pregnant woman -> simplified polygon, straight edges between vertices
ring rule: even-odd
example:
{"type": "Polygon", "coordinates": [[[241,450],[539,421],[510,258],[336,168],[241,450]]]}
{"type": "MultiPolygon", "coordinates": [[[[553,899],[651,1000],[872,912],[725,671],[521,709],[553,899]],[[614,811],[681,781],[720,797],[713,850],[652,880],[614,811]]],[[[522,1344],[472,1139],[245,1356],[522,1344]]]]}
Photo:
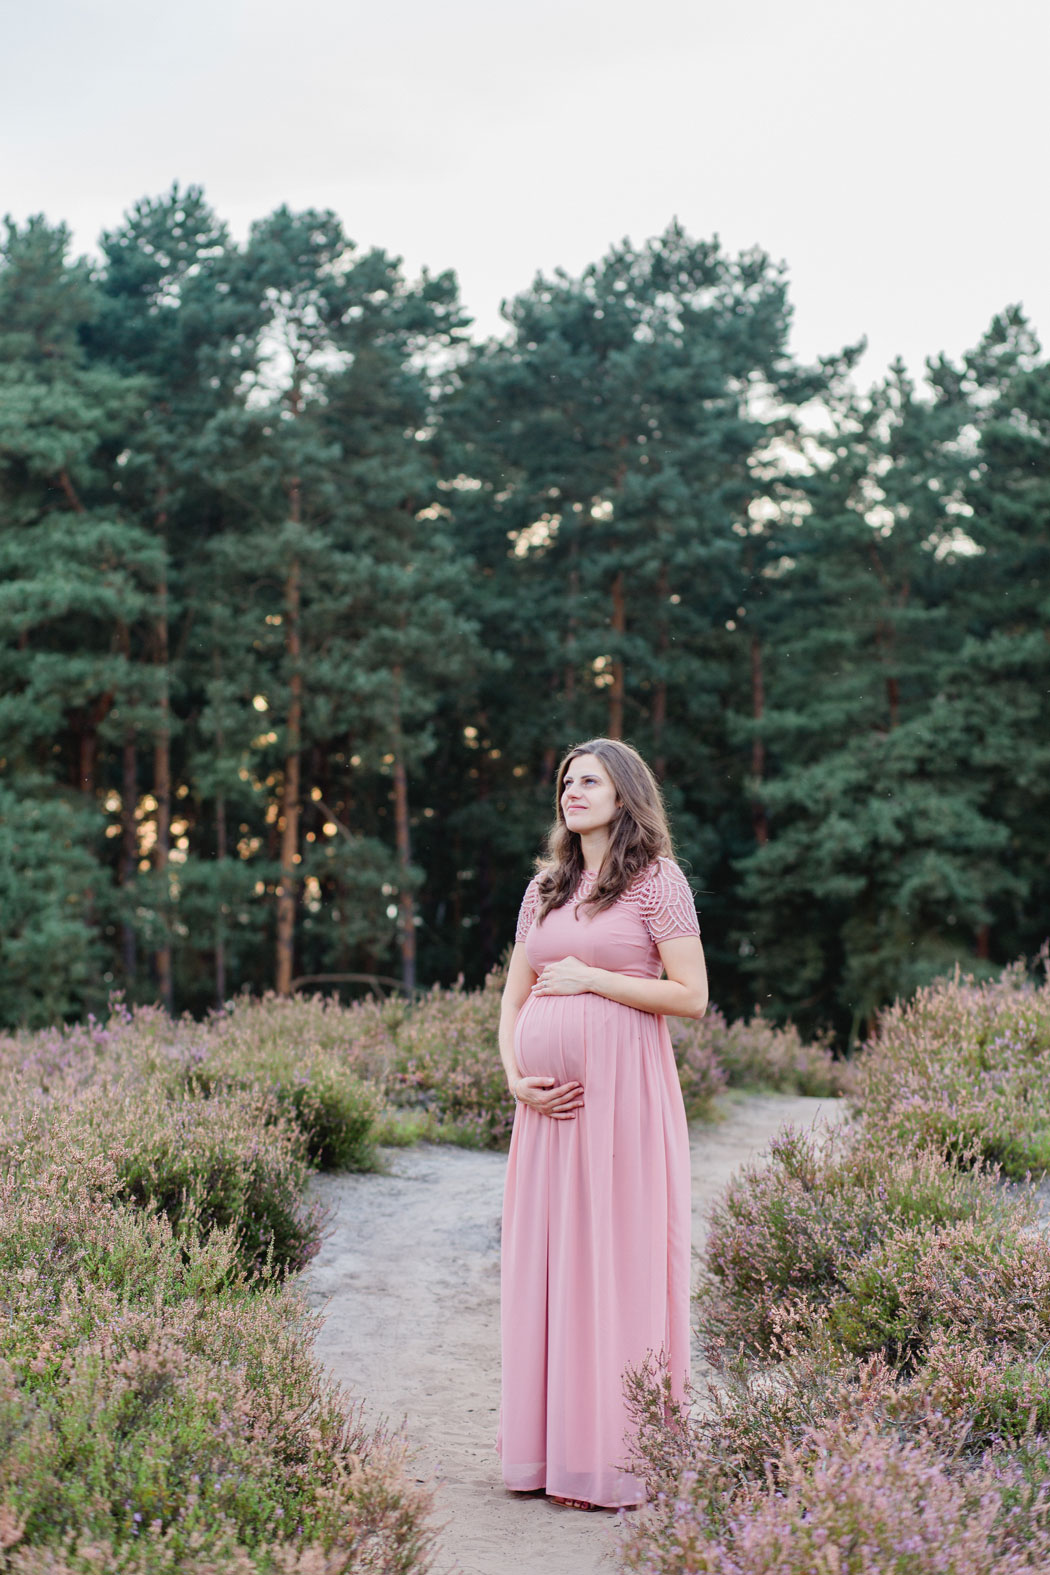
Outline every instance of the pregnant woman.
{"type": "Polygon", "coordinates": [[[619,741],[596,739],[576,746],[561,763],[548,853],[524,895],[503,1001],[499,1046],[516,1109],[505,1188],[502,1243],[502,1401],[498,1444],[505,1484],[514,1491],[542,1491],[559,1503],[581,1509],[635,1506],[645,1499],[640,1482],[624,1468],[628,1422],[622,1385],[624,1367],[641,1363],[649,1351],[665,1356],[675,1393],[681,1399],[689,1371],[690,1171],[686,1118],[665,1016],[702,1017],[709,995],[693,895],[676,862],[657,781],[636,751],[619,741]]]}

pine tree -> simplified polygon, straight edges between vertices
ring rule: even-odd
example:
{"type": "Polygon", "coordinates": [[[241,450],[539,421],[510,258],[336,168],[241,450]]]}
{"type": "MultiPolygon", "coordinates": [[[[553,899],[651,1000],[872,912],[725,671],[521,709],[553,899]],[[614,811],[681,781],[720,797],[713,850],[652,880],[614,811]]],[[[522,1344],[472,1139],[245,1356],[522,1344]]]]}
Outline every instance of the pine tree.
{"type": "Polygon", "coordinates": [[[509,798],[530,794],[533,847],[545,818],[554,762],[565,745],[593,733],[630,738],[646,752],[669,783],[683,853],[708,876],[720,860],[719,823],[732,813],[740,770],[726,758],[722,712],[743,652],[732,635],[754,576],[749,528],[756,456],[793,421],[792,408],[821,388],[824,374],[801,372],[785,353],[788,312],[783,274],[759,251],[731,259],[715,242],[695,242],[676,225],[638,250],[625,243],[579,277],[542,278],[504,310],[513,336],[482,348],[465,370],[447,418],[460,437],[459,478],[449,484],[460,542],[482,567],[486,625],[492,645],[513,652],[513,667],[495,670],[469,723],[523,781],[502,784],[509,798]],[[517,675],[528,673],[527,697],[517,675]]]}
{"type": "Polygon", "coordinates": [[[1012,890],[1014,876],[1002,865],[1006,829],[983,810],[980,784],[946,734],[941,683],[960,646],[960,631],[951,614],[963,561],[954,548],[964,467],[959,442],[973,410],[948,380],[921,400],[899,365],[870,401],[842,397],[814,469],[797,482],[802,507],[782,580],[787,612],[768,662],[767,704],[760,730],[773,765],[764,787],[769,837],[736,861],[750,924],[741,937],[745,968],[776,1016],[791,1012],[807,1026],[822,1018],[847,1029],[850,1042],[868,1030],[879,1006],[927,981],[969,953],[964,932],[979,923],[989,901],[1012,890]]]}
{"type": "Polygon", "coordinates": [[[151,669],[151,683],[136,705],[113,718],[123,755],[118,793],[127,823],[134,794],[149,851],[133,884],[125,856],[125,894],[146,924],[157,992],[170,1011],[174,1000],[174,942],[189,931],[178,910],[184,884],[197,885],[195,870],[186,868],[202,805],[191,793],[189,747],[183,728],[193,692],[193,663],[186,658],[198,619],[197,580],[201,550],[223,524],[217,498],[200,480],[206,432],[241,398],[241,385],[255,363],[263,313],[224,224],[212,212],[199,188],[174,186],[164,197],[141,200],[102,241],[101,308],[87,338],[95,360],[140,380],[147,392],[145,408],[122,453],[121,497],[156,551],[149,622],[141,652],[151,669]],[[152,793],[139,794],[140,753],[149,756],[152,793]]]}
{"type": "Polygon", "coordinates": [[[1009,961],[1021,952],[1036,953],[1048,931],[1046,915],[1050,894],[1050,833],[1048,829],[1050,642],[1050,368],[1021,309],[1012,307],[995,319],[980,344],[959,367],[944,372],[968,390],[975,415],[967,452],[968,469],[961,495],[960,525],[973,549],[964,554],[954,612],[966,636],[942,679],[945,732],[960,765],[974,780],[982,812],[1004,829],[1002,862],[1011,879],[988,894],[975,921],[978,957],[1009,961]]]}
{"type": "MultiPolygon", "coordinates": [[[[146,391],[140,379],[90,361],[83,339],[100,312],[100,299],[85,263],[68,260],[69,232],[38,217],[21,229],[8,221],[0,268],[0,750],[5,775],[35,795],[48,782],[58,849],[78,840],[76,855],[64,860],[71,883],[70,899],[86,933],[57,950],[49,1000],[64,1002],[63,1010],[99,1004],[104,981],[90,976],[82,961],[95,950],[95,931],[113,917],[104,865],[104,819],[98,754],[111,718],[149,688],[130,638],[148,617],[149,585],[158,561],[153,542],[126,508],[114,482],[129,426],[140,420],[146,391]],[[85,887],[82,878],[86,858],[94,870],[85,887]]],[[[36,837],[44,820],[32,817],[28,837],[36,837]]]]}
{"type": "Polygon", "coordinates": [[[226,586],[240,577],[242,617],[227,626],[236,647],[260,651],[259,693],[273,722],[264,746],[280,753],[269,773],[274,789],[277,990],[286,994],[295,978],[297,920],[306,899],[300,954],[322,963],[332,945],[345,964],[355,946],[378,959],[391,937],[394,909],[405,985],[414,984],[416,867],[411,858],[409,776],[431,747],[425,726],[443,682],[455,679],[470,658],[470,630],[458,609],[462,576],[444,541],[434,509],[435,477],[427,440],[433,411],[425,357],[451,344],[462,329],[450,275],[407,284],[396,261],[377,251],[358,255],[332,214],[292,214],[283,209],[253,230],[246,263],[270,308],[266,339],[272,354],[247,408],[215,438],[214,484],[239,500],[241,519],[214,547],[226,586]]]}

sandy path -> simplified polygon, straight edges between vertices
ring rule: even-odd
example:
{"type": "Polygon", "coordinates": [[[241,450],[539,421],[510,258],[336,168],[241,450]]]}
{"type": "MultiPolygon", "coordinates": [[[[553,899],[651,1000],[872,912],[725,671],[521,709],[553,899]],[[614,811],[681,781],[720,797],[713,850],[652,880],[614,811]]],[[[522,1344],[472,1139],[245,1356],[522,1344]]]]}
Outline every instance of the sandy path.
{"type": "MultiPolygon", "coordinates": [[[[504,1490],[494,1449],[499,1385],[498,1305],[500,1216],[505,1155],[425,1145],[412,1150],[387,1152],[390,1174],[316,1177],[312,1188],[332,1210],[330,1233],[304,1277],[309,1301],[327,1314],[316,1348],[332,1374],[394,1424],[405,1419],[409,1436],[418,1447],[418,1473],[434,1480],[438,1517],[445,1524],[437,1566],[442,1575],[614,1575],[615,1516],[586,1515],[504,1490]]],[[[819,1115],[833,1121],[844,1108],[835,1101],[772,1095],[731,1098],[723,1121],[692,1129],[694,1245],[703,1247],[705,1211],[733,1172],[789,1120],[807,1126],[819,1115]]]]}

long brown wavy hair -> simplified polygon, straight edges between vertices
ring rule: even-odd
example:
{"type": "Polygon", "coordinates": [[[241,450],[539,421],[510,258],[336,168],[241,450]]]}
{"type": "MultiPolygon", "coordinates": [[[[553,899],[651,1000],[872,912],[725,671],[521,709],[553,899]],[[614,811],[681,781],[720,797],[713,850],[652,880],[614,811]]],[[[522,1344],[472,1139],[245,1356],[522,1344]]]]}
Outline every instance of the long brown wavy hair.
{"type": "Polygon", "coordinates": [[[536,861],[541,899],[536,922],[571,899],[585,868],[580,836],[566,825],[561,802],[565,775],[572,761],[583,755],[593,755],[606,768],[619,804],[610,827],[610,841],[592,891],[580,906],[588,905],[597,913],[608,907],[660,856],[672,857],[672,841],[659,784],[647,764],[633,747],[618,740],[599,737],[576,745],[565,755],[558,768],[555,797],[556,818],[548,833],[546,855],[536,861]]]}

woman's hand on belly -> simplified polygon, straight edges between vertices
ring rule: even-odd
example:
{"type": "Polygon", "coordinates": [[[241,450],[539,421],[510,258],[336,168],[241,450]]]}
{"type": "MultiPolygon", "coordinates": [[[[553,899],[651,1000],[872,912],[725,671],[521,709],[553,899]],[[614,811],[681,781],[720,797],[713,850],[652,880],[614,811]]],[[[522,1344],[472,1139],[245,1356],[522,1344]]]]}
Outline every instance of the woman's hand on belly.
{"type": "Polygon", "coordinates": [[[573,995],[592,992],[594,969],[572,956],[544,965],[531,990],[531,995],[573,995]]]}
{"type": "Polygon", "coordinates": [[[554,1077],[523,1076],[514,1084],[514,1092],[518,1101],[555,1120],[575,1119],[577,1110],[583,1106],[583,1086],[575,1081],[556,1086],[554,1077]]]}

